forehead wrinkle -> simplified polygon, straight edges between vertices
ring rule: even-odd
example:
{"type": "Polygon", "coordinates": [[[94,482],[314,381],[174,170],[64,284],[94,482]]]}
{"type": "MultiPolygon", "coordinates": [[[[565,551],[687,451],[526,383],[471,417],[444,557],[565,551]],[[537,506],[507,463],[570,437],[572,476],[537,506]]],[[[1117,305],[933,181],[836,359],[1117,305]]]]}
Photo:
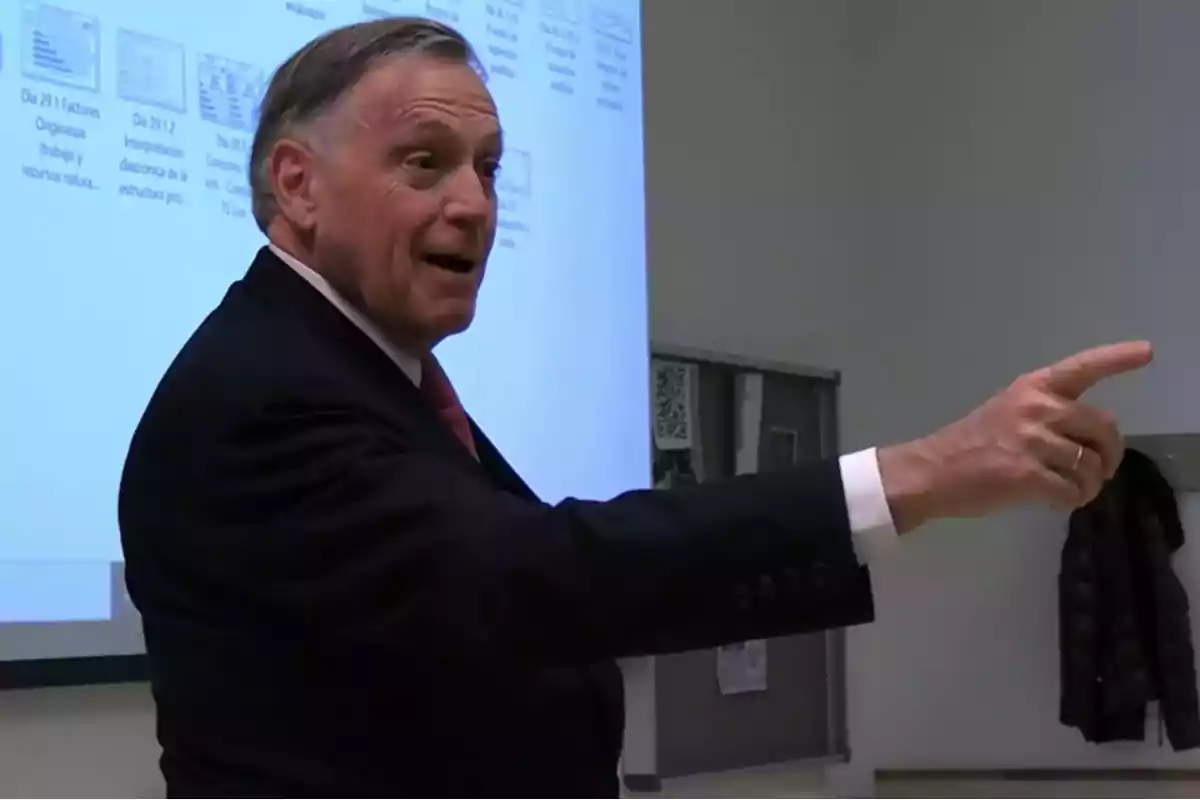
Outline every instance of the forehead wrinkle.
{"type": "Polygon", "coordinates": [[[490,106],[463,104],[461,100],[430,96],[426,96],[393,105],[389,104],[381,113],[383,124],[393,128],[402,127],[427,128],[433,130],[452,129],[456,127],[454,123],[465,117],[480,119],[498,120],[495,110],[490,106]]]}
{"type": "Polygon", "coordinates": [[[380,67],[331,110],[330,117],[339,117],[348,130],[363,133],[428,128],[434,131],[455,131],[465,116],[468,121],[487,120],[494,124],[495,130],[484,135],[501,140],[498,112],[490,96],[485,93],[463,97],[446,88],[437,86],[424,87],[407,68],[397,76],[394,61],[389,72],[387,66],[380,67]]]}

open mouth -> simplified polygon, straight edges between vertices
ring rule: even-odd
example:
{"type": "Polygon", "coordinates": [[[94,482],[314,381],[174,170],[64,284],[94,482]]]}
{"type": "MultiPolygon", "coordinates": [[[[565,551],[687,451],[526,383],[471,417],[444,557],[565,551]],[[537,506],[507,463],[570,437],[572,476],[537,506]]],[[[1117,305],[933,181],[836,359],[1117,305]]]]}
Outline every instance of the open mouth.
{"type": "Polygon", "coordinates": [[[477,262],[469,258],[453,254],[427,254],[424,260],[428,263],[436,267],[460,274],[467,274],[471,272],[475,269],[477,262]]]}

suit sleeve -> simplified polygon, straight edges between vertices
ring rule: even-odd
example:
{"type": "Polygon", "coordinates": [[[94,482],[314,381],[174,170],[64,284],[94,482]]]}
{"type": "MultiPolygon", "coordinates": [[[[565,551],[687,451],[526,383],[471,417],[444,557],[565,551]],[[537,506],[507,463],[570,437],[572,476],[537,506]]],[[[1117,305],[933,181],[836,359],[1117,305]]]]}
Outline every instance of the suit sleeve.
{"type": "Polygon", "coordinates": [[[382,439],[377,427],[349,410],[313,407],[269,414],[238,436],[255,446],[230,448],[220,464],[222,491],[213,501],[223,518],[213,527],[229,537],[222,574],[261,604],[361,642],[431,641],[448,658],[487,651],[556,664],[687,650],[740,640],[827,629],[869,621],[874,617],[869,575],[855,558],[837,461],[680,490],[633,491],[603,503],[571,499],[554,506],[526,500],[494,488],[468,465],[382,439]]]}

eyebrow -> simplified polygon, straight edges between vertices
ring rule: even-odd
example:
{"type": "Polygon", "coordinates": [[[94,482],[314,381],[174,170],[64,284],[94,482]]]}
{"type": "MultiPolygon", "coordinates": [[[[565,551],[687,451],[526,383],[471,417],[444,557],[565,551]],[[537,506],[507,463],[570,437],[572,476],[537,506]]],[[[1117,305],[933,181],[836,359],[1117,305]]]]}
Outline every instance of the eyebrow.
{"type": "MultiPolygon", "coordinates": [[[[443,135],[457,135],[455,128],[441,119],[429,117],[423,117],[409,123],[411,132],[417,133],[443,135]]],[[[498,148],[503,151],[504,141],[504,133],[502,127],[498,127],[487,135],[484,140],[494,141],[498,148]]]]}

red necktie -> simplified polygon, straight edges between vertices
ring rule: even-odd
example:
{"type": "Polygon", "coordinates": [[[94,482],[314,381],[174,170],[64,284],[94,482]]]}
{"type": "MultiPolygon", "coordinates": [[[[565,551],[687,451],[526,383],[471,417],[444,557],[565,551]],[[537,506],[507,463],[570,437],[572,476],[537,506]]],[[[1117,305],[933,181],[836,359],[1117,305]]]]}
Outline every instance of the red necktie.
{"type": "Polygon", "coordinates": [[[475,458],[479,458],[468,417],[449,379],[435,356],[431,354],[422,361],[422,371],[421,390],[442,420],[475,458]]]}

